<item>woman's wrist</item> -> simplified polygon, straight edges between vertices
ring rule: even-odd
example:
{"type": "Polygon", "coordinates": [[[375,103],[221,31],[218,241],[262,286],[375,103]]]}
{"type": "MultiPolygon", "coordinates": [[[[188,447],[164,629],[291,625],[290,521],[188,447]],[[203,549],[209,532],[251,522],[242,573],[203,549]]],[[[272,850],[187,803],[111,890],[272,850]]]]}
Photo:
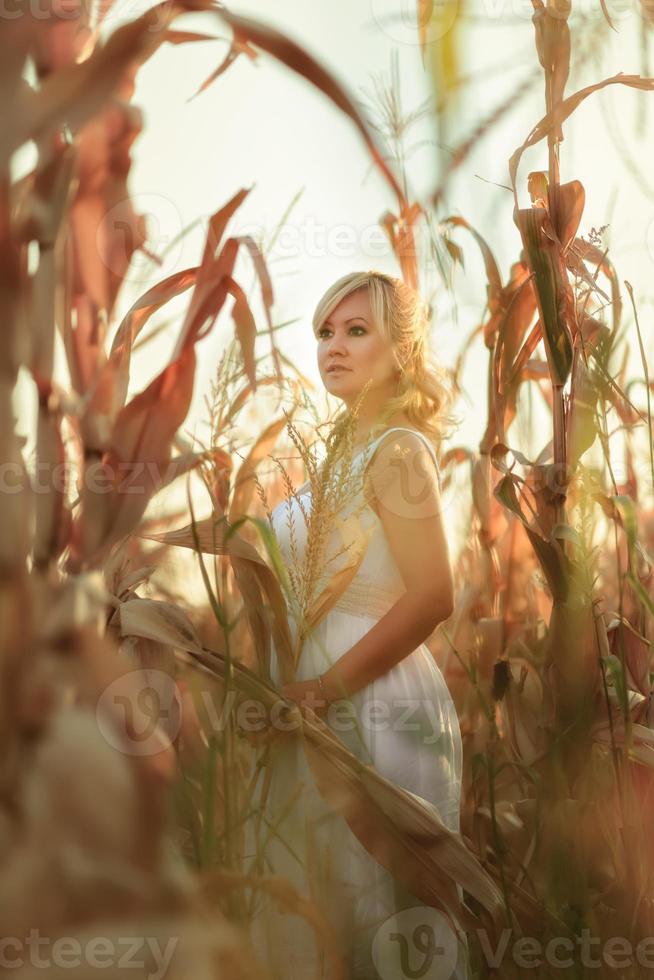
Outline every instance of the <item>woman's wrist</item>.
{"type": "Polygon", "coordinates": [[[348,697],[342,682],[338,676],[333,675],[331,669],[324,672],[319,678],[319,688],[323,696],[328,703],[348,697]]]}
{"type": "Polygon", "coordinates": [[[317,678],[318,682],[318,686],[321,698],[328,703],[330,702],[330,698],[328,696],[326,687],[323,676],[319,674],[317,678]]]}

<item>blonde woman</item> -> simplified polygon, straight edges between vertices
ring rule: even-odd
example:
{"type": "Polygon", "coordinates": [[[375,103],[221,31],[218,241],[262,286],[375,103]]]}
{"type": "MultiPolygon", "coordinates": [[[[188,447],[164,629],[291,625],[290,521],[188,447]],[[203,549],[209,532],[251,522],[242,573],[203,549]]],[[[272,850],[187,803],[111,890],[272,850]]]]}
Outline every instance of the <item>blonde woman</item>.
{"type": "MultiPolygon", "coordinates": [[[[427,344],[428,314],[419,296],[399,279],[376,271],[348,274],[330,287],[317,305],[313,320],[319,370],[325,389],[350,410],[361,396],[347,475],[352,489],[327,540],[333,552],[348,556],[347,544],[364,544],[355,576],[304,642],[294,682],[283,686],[282,695],[296,702],[307,701],[359,759],[374,766],[383,776],[435,805],[448,828],[458,831],[462,753],[459,726],[451,696],[425,641],[453,609],[453,582],[442,511],[435,444],[441,436],[448,394],[439,368],[430,361],[427,344]]],[[[415,928],[410,912],[405,943],[384,940],[386,924],[396,912],[421,906],[363,847],[342,816],[333,812],[316,789],[300,738],[281,739],[271,765],[265,801],[267,836],[264,870],[285,876],[325,914],[350,980],[402,975],[401,958],[420,956],[410,948],[415,928]]],[[[267,959],[273,977],[298,978],[332,975],[317,953],[316,933],[305,919],[269,903],[254,944],[267,959]]],[[[307,541],[306,523],[312,504],[309,483],[272,512],[273,528],[287,563],[301,560],[307,541]]],[[[322,563],[325,582],[338,568],[326,559],[322,563]]],[[[273,656],[272,679],[280,684],[278,665],[273,656]]]]}

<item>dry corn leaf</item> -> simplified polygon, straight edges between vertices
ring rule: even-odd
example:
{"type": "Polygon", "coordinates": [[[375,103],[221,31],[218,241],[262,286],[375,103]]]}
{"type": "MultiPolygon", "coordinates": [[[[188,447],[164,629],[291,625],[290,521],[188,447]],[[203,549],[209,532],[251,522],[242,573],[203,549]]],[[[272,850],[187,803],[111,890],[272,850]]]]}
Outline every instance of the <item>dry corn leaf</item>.
{"type": "Polygon", "coordinates": [[[23,95],[22,113],[17,114],[17,124],[11,131],[3,130],[4,138],[0,143],[0,159],[4,159],[29,139],[38,139],[65,123],[75,132],[91,118],[121,84],[126,71],[152,54],[165,39],[164,25],[186,11],[207,9],[212,6],[209,0],[176,0],[171,4],[165,2],[156,5],[138,18],[117,29],[103,45],[98,44],[87,59],[79,63],[69,64],[48,76],[38,91],[23,95]]]}
{"type": "MultiPolygon", "coordinates": [[[[236,584],[243,602],[243,609],[250,631],[253,642],[259,676],[269,682],[271,677],[270,664],[270,629],[265,610],[264,599],[258,575],[251,568],[250,563],[232,556],[231,561],[236,584]]],[[[241,658],[244,659],[243,654],[241,650],[241,658]]],[[[288,678],[289,682],[294,678],[288,678]]]]}
{"type": "Polygon", "coordinates": [[[74,560],[81,562],[97,561],[108,547],[134,528],[142,516],[155,489],[160,483],[162,473],[169,463],[172,442],[188,411],[192,394],[195,369],[195,354],[192,345],[119,413],[112,433],[108,452],[94,462],[87,464],[82,491],[82,511],[74,530],[74,560]]]}
{"type": "Polygon", "coordinates": [[[502,334],[502,366],[499,376],[505,379],[511,363],[515,357],[520,341],[532,320],[536,307],[536,300],[534,292],[531,272],[524,262],[513,263],[509,282],[502,288],[496,313],[492,315],[484,328],[485,344],[490,348],[494,344],[496,334],[502,334]]]}
{"type": "Polygon", "coordinates": [[[400,264],[402,278],[413,289],[419,289],[418,258],[414,232],[414,227],[420,215],[424,214],[424,209],[415,201],[412,205],[403,202],[399,217],[390,211],[385,213],[380,222],[386,232],[394,252],[400,264]]]}
{"type": "Polygon", "coordinates": [[[228,223],[250,192],[250,190],[242,188],[224,205],[215,212],[210,219],[200,267],[201,273],[204,274],[216,256],[225,234],[228,223]]]}
{"type": "Polygon", "coordinates": [[[98,412],[105,415],[112,421],[125,402],[129,384],[131,354],[136,340],[143,328],[154,313],[173,298],[194,285],[197,279],[198,268],[190,268],[174,274],[157,284],[140,297],[132,306],[123,319],[115,335],[111,346],[109,358],[104,365],[90,395],[85,410],[85,418],[98,412]]]}
{"type": "Polygon", "coordinates": [[[254,478],[259,465],[268,459],[271,452],[274,448],[281,432],[287,425],[288,420],[286,416],[273,422],[265,428],[250,450],[248,455],[239,468],[235,479],[233,496],[229,514],[229,523],[234,523],[236,519],[246,514],[250,505],[255,486],[254,478]]]}
{"type": "MultiPolygon", "coordinates": [[[[227,555],[231,558],[247,562],[256,576],[271,608],[273,637],[280,664],[281,675],[285,683],[292,681],[295,675],[290,632],[288,623],[286,602],[277,577],[252,545],[247,542],[225,522],[217,522],[213,517],[195,523],[195,529],[190,525],[170,532],[140,535],[148,539],[159,541],[167,545],[188,548],[196,551],[196,536],[201,553],[227,555]]],[[[270,552],[274,553],[276,543],[269,535],[266,542],[270,552]]],[[[279,574],[283,575],[281,560],[277,555],[277,565],[279,574]]],[[[262,522],[254,522],[263,530],[262,522]]]]}
{"type": "Polygon", "coordinates": [[[41,402],[37,422],[37,453],[39,465],[45,473],[62,475],[57,479],[52,479],[40,487],[34,498],[35,508],[35,521],[33,547],[33,557],[36,566],[43,568],[51,561],[56,559],[67,545],[71,526],[71,513],[67,503],[67,459],[61,432],[61,411],[48,411],[46,403],[41,402]]]}
{"type": "Polygon", "coordinates": [[[232,315],[235,327],[235,332],[241,348],[245,372],[254,391],[256,391],[256,373],[255,352],[256,324],[244,291],[232,278],[227,277],[228,291],[234,298],[234,303],[232,309],[232,315]]]}
{"type": "Polygon", "coordinates": [[[283,381],[283,374],[281,368],[279,352],[276,345],[272,317],[272,308],[274,300],[273,285],[264,256],[255,240],[250,235],[240,236],[238,240],[245,246],[249,253],[260,284],[262,298],[269,334],[273,360],[279,382],[283,381]]]}
{"type": "MultiPolygon", "coordinates": [[[[128,572],[126,567],[113,584],[109,586],[114,595],[124,600],[135,588],[148,581],[158,568],[158,564],[151,564],[139,568],[132,572],[128,572]]],[[[107,564],[104,570],[106,581],[107,571],[107,564]]]]}
{"type": "Polygon", "coordinates": [[[191,98],[190,101],[204,91],[234,63],[240,54],[245,54],[254,62],[258,56],[257,52],[245,41],[241,41],[238,36],[236,29],[228,52],[224,59],[205,81],[191,98]]]}
{"type": "MultiPolygon", "coordinates": [[[[531,360],[533,354],[542,338],[542,327],[539,319],[532,328],[512,366],[510,374],[506,383],[508,387],[514,385],[525,371],[528,364],[534,364],[531,360]]],[[[531,377],[535,377],[532,372],[531,377]]]]}
{"type": "Polygon", "coordinates": [[[178,607],[166,602],[137,597],[120,603],[117,612],[121,634],[123,636],[136,636],[162,643],[172,647],[199,652],[203,647],[194,626],[184,611],[178,607]]]}
{"type": "MultiPolygon", "coordinates": [[[[70,212],[70,234],[74,266],[71,270],[74,292],[84,294],[110,318],[120,288],[135,251],[143,248],[147,237],[146,220],[135,212],[127,184],[131,165],[130,148],[142,130],[143,121],[141,111],[124,99],[113,96],[103,110],[86,123],[77,139],[77,184],[70,212]]],[[[127,80],[136,74],[136,64],[126,69],[121,94],[130,89],[127,80]]]]}
{"type": "Polygon", "coordinates": [[[580,181],[574,180],[557,186],[557,211],[556,216],[552,216],[553,220],[553,225],[560,243],[563,253],[567,253],[571,245],[575,240],[585,205],[585,190],[580,181]]]}
{"type": "Polygon", "coordinates": [[[466,229],[472,235],[480,250],[484,263],[487,281],[487,290],[489,309],[492,315],[495,311],[496,307],[499,303],[502,290],[502,281],[500,271],[492,251],[483,237],[463,218],[459,216],[450,216],[442,220],[443,224],[466,229]]]}
{"type": "Polygon", "coordinates": [[[517,351],[533,318],[537,305],[531,277],[526,266],[520,263],[513,267],[511,280],[501,292],[498,311],[485,326],[486,343],[490,346],[495,341],[492,365],[493,379],[493,413],[484,436],[483,446],[486,447],[497,439],[503,441],[516,413],[517,398],[519,386],[526,378],[524,370],[525,363],[540,338],[540,332],[533,329],[519,356],[517,351]]]}
{"type": "Polygon", "coordinates": [[[514,476],[506,475],[498,483],[494,491],[495,497],[512,513],[522,522],[537,555],[555,601],[564,601],[569,592],[570,580],[569,560],[558,544],[547,541],[532,528],[522,512],[516,493],[514,476]]]}
{"type": "Polygon", "coordinates": [[[197,272],[197,282],[184,320],[175,353],[180,352],[187,343],[195,341],[207,317],[213,312],[213,319],[217,315],[226,296],[225,284],[221,281],[223,276],[231,277],[238,249],[238,239],[228,238],[219,254],[218,251],[230,219],[240,206],[250,191],[242,188],[224,205],[213,214],[210,220],[201,262],[197,272]]]}
{"type": "Polygon", "coordinates": [[[171,29],[165,30],[165,41],[174,45],[182,44],[190,42],[205,41],[213,41],[217,40],[216,36],[200,32],[195,32],[171,29]]]}
{"type": "Polygon", "coordinates": [[[197,281],[173,356],[178,356],[182,351],[209,334],[222,308],[228,294],[228,285],[231,279],[236,261],[239,244],[237,239],[229,238],[217,259],[210,259],[206,265],[200,268],[197,281]]]}

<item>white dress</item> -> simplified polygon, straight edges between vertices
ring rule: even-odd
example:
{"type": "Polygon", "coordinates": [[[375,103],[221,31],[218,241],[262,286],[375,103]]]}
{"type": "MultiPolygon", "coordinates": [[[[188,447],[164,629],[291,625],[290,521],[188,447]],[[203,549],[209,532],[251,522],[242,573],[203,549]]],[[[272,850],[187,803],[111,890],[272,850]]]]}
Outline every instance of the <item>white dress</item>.
{"type": "MultiPolygon", "coordinates": [[[[379,963],[385,955],[375,937],[395,912],[422,905],[418,899],[406,893],[400,883],[366,851],[343,818],[329,807],[316,788],[300,737],[282,738],[275,754],[259,837],[265,827],[265,860],[258,873],[284,875],[302,893],[316,900],[334,928],[348,968],[347,980],[400,976],[379,963]]],[[[455,707],[440,670],[427,646],[422,644],[386,673],[339,705],[342,709],[330,727],[357,758],[373,765],[385,778],[434,804],[447,828],[458,832],[462,759],[461,737],[455,707]]],[[[358,514],[358,525],[369,537],[365,555],[352,582],[304,643],[296,674],[298,682],[323,673],[379,621],[406,589],[377,515],[365,500],[363,489],[364,470],[378,444],[393,431],[411,431],[424,442],[436,462],[435,452],[429,440],[417,430],[396,428],[387,430],[351,459],[357,489],[340,518],[358,514]]],[[[256,951],[267,963],[272,977],[289,980],[331,976],[329,965],[317,952],[315,932],[300,916],[281,911],[276,902],[261,894],[251,937],[256,951]]],[[[296,556],[306,544],[306,523],[296,498],[285,500],[272,512],[273,529],[286,562],[292,560],[287,508],[292,507],[296,556]]],[[[328,540],[327,554],[342,549],[341,532],[335,527],[328,540]]],[[[270,668],[273,683],[282,686],[274,646],[270,668]]],[[[306,510],[311,507],[311,491],[299,487],[298,496],[306,510]]],[[[325,581],[332,576],[336,565],[325,571],[325,581]]],[[[293,639],[297,631],[289,616],[293,639]]],[[[456,975],[464,976],[460,960],[456,975]]]]}

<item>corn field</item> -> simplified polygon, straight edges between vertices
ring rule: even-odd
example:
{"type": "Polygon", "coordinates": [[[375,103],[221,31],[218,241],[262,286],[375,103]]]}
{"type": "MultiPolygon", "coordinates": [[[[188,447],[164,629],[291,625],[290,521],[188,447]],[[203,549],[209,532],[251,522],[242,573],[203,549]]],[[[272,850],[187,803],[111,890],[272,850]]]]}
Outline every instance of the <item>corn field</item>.
{"type": "MultiPolygon", "coordinates": [[[[654,847],[649,821],[654,803],[653,625],[654,616],[654,479],[650,310],[630,284],[629,257],[610,254],[601,215],[587,212],[585,182],[602,177],[602,162],[589,151],[583,172],[570,175],[565,146],[581,112],[607,89],[649,102],[654,8],[644,0],[635,5],[643,73],[616,73],[575,89],[575,66],[588,63],[616,24],[603,0],[590,27],[575,32],[570,0],[531,0],[527,81],[497,106],[483,108],[419,198],[408,187],[397,79],[381,96],[384,125],[377,123],[342,77],[276,26],[274,6],[250,19],[213,0],[170,0],[110,28],[112,0],[6,9],[0,24],[3,124],[0,133],[0,246],[2,498],[0,502],[0,726],[1,957],[19,980],[50,974],[118,977],[129,964],[139,977],[276,978],[252,947],[250,929],[256,896],[267,894],[288,914],[308,921],[325,953],[325,977],[348,980],[325,921],[309,897],[266,870],[265,845],[276,829],[258,824],[258,854],[243,857],[255,781],[274,759],[278,738],[271,717],[295,718],[321,794],[346,817],[364,847],[422,901],[467,934],[470,978],[644,979],[654,971],[654,847]],[[318,103],[328,100],[364,147],[387,200],[378,223],[394,255],[395,273],[419,291],[435,279],[445,292],[468,261],[482,263],[486,300],[482,315],[447,368],[453,389],[462,398],[465,361],[479,342],[487,383],[474,408],[484,422],[480,443],[466,446],[454,433],[440,448],[443,489],[465,486],[470,508],[455,565],[455,611],[429,641],[456,701],[465,750],[460,836],[409,793],[359,765],[318,717],[286,703],[270,679],[271,643],[290,682],[299,653],[291,640],[285,596],[289,581],[270,524],[271,507],[295,490],[334,446],[275,309],[280,288],[260,239],[230,231],[257,188],[221,188],[195,263],[160,279],[117,315],[131,264],[150,250],[146,223],[131,195],[131,170],[147,122],[133,98],[140,70],[168,44],[187,53],[219,36],[229,41],[195,98],[221,85],[235,64],[275,61],[318,103]],[[480,227],[462,199],[453,214],[443,205],[478,142],[489,137],[517,102],[529,98],[532,127],[501,147],[517,248],[506,268],[496,257],[497,226],[480,227]],[[203,436],[185,428],[196,386],[200,342],[218,330],[227,339],[206,398],[203,436]],[[174,340],[169,361],[144,388],[134,376],[132,354],[158,337],[162,315],[174,340]],[[256,732],[239,723],[239,706],[254,699],[266,709],[256,732]],[[29,392],[29,439],[24,438],[17,388],[29,392]],[[34,165],[17,177],[15,159],[29,144],[34,165]]],[[[434,125],[448,138],[448,106],[462,86],[467,23],[447,6],[418,1],[412,8],[416,60],[428,74],[435,98],[434,125]]],[[[644,136],[637,172],[651,173],[652,145],[644,136]]],[[[446,977],[428,962],[404,976],[446,977]]]]}

